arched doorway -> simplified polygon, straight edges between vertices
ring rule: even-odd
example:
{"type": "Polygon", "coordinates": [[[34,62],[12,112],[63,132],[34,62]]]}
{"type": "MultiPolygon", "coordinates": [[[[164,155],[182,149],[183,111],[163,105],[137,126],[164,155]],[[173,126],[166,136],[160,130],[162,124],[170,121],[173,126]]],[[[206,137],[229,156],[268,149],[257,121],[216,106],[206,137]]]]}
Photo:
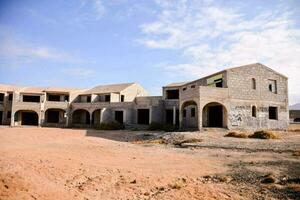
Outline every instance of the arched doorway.
{"type": "Polygon", "coordinates": [[[198,128],[198,110],[197,103],[194,101],[187,101],[183,103],[181,107],[182,119],[182,127],[185,128],[198,128]]]}
{"type": "Polygon", "coordinates": [[[79,110],[75,110],[72,115],[72,123],[75,125],[89,125],[90,123],[90,114],[87,110],[81,109],[77,109],[79,110]]]}
{"type": "Polygon", "coordinates": [[[211,102],[213,103],[209,103],[204,106],[202,112],[202,119],[203,127],[215,127],[226,128],[227,126],[227,111],[225,107],[221,104],[216,102],[211,102]]]}
{"type": "Polygon", "coordinates": [[[99,126],[101,122],[101,109],[96,109],[98,110],[93,111],[92,116],[92,125],[95,126],[99,126]]]}
{"type": "Polygon", "coordinates": [[[15,113],[14,117],[15,123],[16,121],[18,125],[27,125],[38,126],[39,124],[39,117],[37,112],[29,110],[20,110],[16,112],[15,113]]]}
{"type": "Polygon", "coordinates": [[[65,114],[65,110],[61,109],[54,109],[50,108],[52,109],[47,109],[45,113],[45,123],[60,124],[65,124],[66,122],[65,114]]]}

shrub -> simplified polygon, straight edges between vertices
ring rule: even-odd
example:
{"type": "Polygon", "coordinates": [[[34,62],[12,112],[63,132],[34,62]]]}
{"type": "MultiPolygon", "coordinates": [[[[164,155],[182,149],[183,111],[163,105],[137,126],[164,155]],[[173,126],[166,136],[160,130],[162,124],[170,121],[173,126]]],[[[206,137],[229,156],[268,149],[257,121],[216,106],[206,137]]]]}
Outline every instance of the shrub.
{"type": "Polygon", "coordinates": [[[118,130],[126,128],[123,126],[125,125],[118,122],[113,121],[115,122],[101,123],[98,127],[97,125],[96,129],[103,130],[118,130]]]}
{"type": "Polygon", "coordinates": [[[279,139],[279,137],[274,133],[270,131],[266,131],[262,130],[261,131],[257,131],[253,133],[254,134],[247,136],[250,138],[265,139],[279,139]]]}
{"type": "Polygon", "coordinates": [[[228,134],[224,135],[224,137],[228,137],[243,138],[247,138],[248,136],[244,133],[230,132],[228,134]]]}
{"type": "Polygon", "coordinates": [[[176,126],[175,126],[171,124],[163,124],[154,122],[150,124],[148,128],[148,130],[152,131],[156,131],[160,130],[158,131],[172,132],[176,130],[177,129],[176,126]]]}

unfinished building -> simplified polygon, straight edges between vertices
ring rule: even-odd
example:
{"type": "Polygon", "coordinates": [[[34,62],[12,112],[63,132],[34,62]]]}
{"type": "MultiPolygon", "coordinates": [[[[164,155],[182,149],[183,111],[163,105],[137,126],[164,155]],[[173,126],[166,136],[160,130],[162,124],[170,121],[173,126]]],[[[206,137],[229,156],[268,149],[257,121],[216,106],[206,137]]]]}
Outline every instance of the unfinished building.
{"type": "Polygon", "coordinates": [[[288,79],[283,75],[259,63],[257,63],[224,70],[203,78],[189,82],[169,84],[163,87],[163,96],[149,96],[146,90],[138,84],[130,83],[99,86],[89,89],[46,88],[21,87],[6,85],[0,85],[0,123],[13,126],[30,125],[66,127],[95,127],[104,122],[116,121],[125,125],[125,127],[146,126],[154,122],[172,124],[183,129],[201,129],[205,127],[215,127],[231,129],[286,129],[289,123],[288,108],[288,79]]]}

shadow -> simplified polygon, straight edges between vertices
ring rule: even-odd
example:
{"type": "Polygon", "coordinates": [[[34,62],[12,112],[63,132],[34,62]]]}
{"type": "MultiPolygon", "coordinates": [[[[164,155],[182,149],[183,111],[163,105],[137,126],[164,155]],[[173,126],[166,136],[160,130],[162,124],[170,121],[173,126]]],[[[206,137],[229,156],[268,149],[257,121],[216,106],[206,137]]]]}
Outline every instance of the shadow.
{"type": "Polygon", "coordinates": [[[266,196],[271,197],[278,199],[299,199],[300,195],[300,192],[298,188],[294,189],[295,188],[290,187],[290,184],[300,184],[300,161],[292,160],[275,160],[277,161],[251,162],[236,162],[229,165],[231,169],[228,175],[230,175],[233,179],[232,184],[237,186],[242,185],[247,185],[251,190],[243,188],[237,187],[237,192],[242,193],[252,199],[262,198],[263,200],[266,196]],[[264,184],[262,182],[266,176],[268,172],[272,174],[275,178],[274,183],[264,184]],[[263,167],[266,172],[264,172],[253,170],[256,167],[263,167]],[[271,173],[274,171],[280,171],[276,174],[271,173]],[[260,192],[264,190],[264,193],[260,192]]]}
{"type": "Polygon", "coordinates": [[[164,132],[141,131],[119,130],[103,130],[87,129],[86,132],[86,136],[89,137],[97,137],[105,139],[117,141],[122,142],[130,142],[137,141],[148,140],[153,139],[159,136],[164,134],[164,132]]]}

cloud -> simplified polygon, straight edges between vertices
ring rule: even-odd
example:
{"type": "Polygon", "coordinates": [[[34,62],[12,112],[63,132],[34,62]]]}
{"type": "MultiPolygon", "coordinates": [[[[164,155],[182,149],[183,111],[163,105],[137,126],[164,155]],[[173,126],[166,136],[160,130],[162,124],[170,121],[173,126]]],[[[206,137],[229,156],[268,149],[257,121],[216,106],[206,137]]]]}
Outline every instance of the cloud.
{"type": "Polygon", "coordinates": [[[299,25],[294,17],[294,12],[285,5],[273,5],[266,8],[256,10],[252,13],[239,6],[231,5],[227,7],[223,4],[221,6],[213,1],[187,1],[183,0],[173,1],[162,1],[156,0],[157,4],[160,8],[160,13],[155,21],[144,24],[140,27],[143,37],[138,41],[149,48],[155,48],[173,50],[179,50],[180,54],[189,62],[183,63],[176,63],[163,67],[168,72],[177,74],[182,72],[188,77],[198,78],[228,67],[260,62],[288,76],[289,80],[290,94],[292,103],[300,100],[300,83],[299,79],[300,73],[300,32],[299,25]]]}
{"type": "Polygon", "coordinates": [[[95,20],[97,21],[101,19],[105,15],[106,11],[106,9],[104,5],[103,4],[102,0],[81,0],[81,3],[79,9],[79,14],[82,19],[87,20],[95,20]]]}
{"type": "Polygon", "coordinates": [[[1,32],[0,35],[0,54],[1,58],[4,58],[9,60],[27,62],[33,61],[37,59],[47,60],[51,61],[69,63],[78,63],[83,62],[80,58],[76,57],[64,52],[58,50],[54,48],[41,45],[37,45],[32,43],[26,42],[20,39],[14,38],[16,37],[11,36],[11,32],[9,35],[8,32],[1,32]]]}
{"type": "Polygon", "coordinates": [[[93,76],[94,76],[95,72],[94,70],[82,67],[83,68],[77,67],[76,68],[72,68],[64,69],[61,71],[68,76],[78,77],[81,78],[86,79],[84,78],[89,78],[93,76]]]}

